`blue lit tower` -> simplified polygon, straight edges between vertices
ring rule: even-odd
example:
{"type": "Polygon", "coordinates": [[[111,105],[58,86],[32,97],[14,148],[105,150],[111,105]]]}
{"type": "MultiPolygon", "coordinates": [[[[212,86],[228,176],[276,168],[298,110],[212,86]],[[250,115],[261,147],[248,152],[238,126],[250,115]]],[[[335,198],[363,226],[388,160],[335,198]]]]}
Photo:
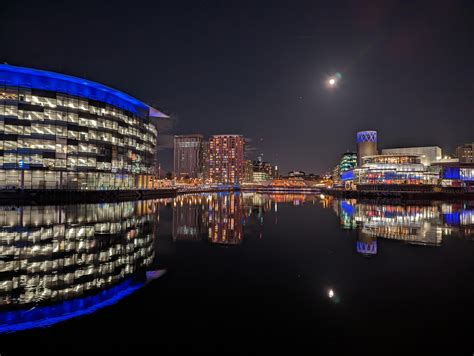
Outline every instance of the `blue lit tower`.
{"type": "Polygon", "coordinates": [[[377,131],[360,131],[356,133],[357,149],[357,163],[359,167],[362,165],[362,158],[366,156],[376,155],[378,154],[377,145],[377,131]]]}

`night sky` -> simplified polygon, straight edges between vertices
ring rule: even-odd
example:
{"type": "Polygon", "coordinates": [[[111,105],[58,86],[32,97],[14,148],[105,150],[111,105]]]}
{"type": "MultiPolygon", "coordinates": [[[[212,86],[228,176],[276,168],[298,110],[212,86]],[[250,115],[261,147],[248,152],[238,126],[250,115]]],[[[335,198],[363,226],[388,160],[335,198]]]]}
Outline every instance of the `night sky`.
{"type": "Polygon", "coordinates": [[[3,2],[0,11],[0,62],[43,69],[87,78],[124,91],[170,114],[174,120],[163,124],[160,156],[164,169],[171,170],[171,134],[200,133],[207,135],[222,133],[241,133],[250,140],[249,158],[254,159],[263,151],[264,159],[278,165],[282,174],[295,168],[320,174],[334,166],[343,152],[355,149],[354,137],[357,130],[376,129],[379,133],[379,147],[439,145],[450,154],[458,144],[473,141],[474,85],[474,2],[470,1],[241,1],[159,1],[63,2],[25,1],[3,2]],[[337,90],[328,90],[323,83],[335,71],[343,74],[337,90]]]}

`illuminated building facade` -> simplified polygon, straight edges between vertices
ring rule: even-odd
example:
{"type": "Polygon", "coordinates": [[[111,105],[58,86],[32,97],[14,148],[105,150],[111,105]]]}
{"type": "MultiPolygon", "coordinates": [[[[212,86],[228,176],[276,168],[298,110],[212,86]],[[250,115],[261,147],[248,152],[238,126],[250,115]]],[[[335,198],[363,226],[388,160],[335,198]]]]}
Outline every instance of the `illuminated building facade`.
{"type": "Polygon", "coordinates": [[[212,182],[219,183],[234,184],[242,182],[244,177],[244,151],[245,141],[243,135],[212,135],[209,141],[209,166],[210,178],[212,182]]]}
{"type": "Polygon", "coordinates": [[[252,176],[252,181],[255,182],[264,182],[269,180],[270,178],[270,176],[264,171],[253,171],[252,176]]]}
{"type": "Polygon", "coordinates": [[[420,157],[420,161],[423,165],[428,166],[437,161],[442,159],[442,149],[437,146],[428,146],[424,147],[409,147],[397,148],[383,149],[382,152],[383,155],[402,154],[417,155],[420,157]]]}
{"type": "Polygon", "coordinates": [[[456,152],[460,163],[474,163],[474,143],[468,143],[470,144],[465,144],[461,146],[457,147],[456,152]]]}
{"type": "Polygon", "coordinates": [[[293,178],[304,178],[306,177],[306,173],[303,171],[291,171],[288,173],[288,177],[293,178]]]}
{"type": "Polygon", "coordinates": [[[244,176],[243,181],[248,183],[253,182],[253,164],[251,160],[245,160],[244,165],[244,176]]]}
{"type": "Polygon", "coordinates": [[[253,180],[256,182],[265,181],[274,177],[274,171],[272,165],[268,162],[264,162],[263,159],[263,154],[259,156],[258,156],[257,160],[252,162],[253,180]]]}
{"type": "Polygon", "coordinates": [[[474,163],[447,162],[436,162],[433,166],[439,169],[440,175],[442,179],[442,184],[447,186],[474,185],[474,163]]]}
{"type": "Polygon", "coordinates": [[[363,157],[368,156],[378,155],[377,140],[377,131],[361,131],[356,133],[357,153],[357,160],[358,166],[361,166],[363,157]]]}
{"type": "Polygon", "coordinates": [[[353,152],[347,152],[343,154],[339,163],[333,170],[333,186],[341,186],[343,185],[345,189],[352,189],[353,185],[352,186],[353,180],[353,171],[357,164],[357,154],[353,152]]]}
{"type": "Polygon", "coordinates": [[[206,181],[210,179],[209,160],[209,143],[207,140],[203,140],[201,144],[201,164],[200,171],[203,179],[206,181]]]}
{"type": "Polygon", "coordinates": [[[43,189],[115,189],[152,188],[153,180],[157,134],[153,121],[168,117],[155,109],[124,93],[97,83],[83,79],[56,73],[1,64],[0,72],[0,188],[43,189]]]}
{"type": "Polygon", "coordinates": [[[362,163],[360,168],[354,170],[354,179],[357,184],[437,184],[439,177],[437,170],[425,167],[422,163],[419,155],[399,154],[394,154],[390,155],[384,155],[366,156],[362,159],[362,163]]]}
{"type": "Polygon", "coordinates": [[[347,152],[342,155],[339,165],[339,169],[340,173],[342,173],[352,169],[356,167],[357,163],[357,154],[354,152],[347,152]]]}
{"type": "Polygon", "coordinates": [[[86,293],[102,290],[117,283],[150,265],[154,258],[154,228],[156,204],[150,201],[126,202],[108,204],[91,204],[60,206],[32,206],[4,208],[0,212],[0,254],[2,258],[0,264],[0,306],[18,306],[38,303],[59,302],[82,296],[86,293]]]}
{"type": "Polygon", "coordinates": [[[174,171],[175,177],[180,178],[188,177],[189,178],[198,178],[201,172],[203,155],[202,150],[203,135],[178,135],[174,137],[174,171]]]}
{"type": "Polygon", "coordinates": [[[341,182],[341,180],[340,165],[338,164],[333,168],[332,173],[332,178],[333,186],[339,186],[341,182]]]}

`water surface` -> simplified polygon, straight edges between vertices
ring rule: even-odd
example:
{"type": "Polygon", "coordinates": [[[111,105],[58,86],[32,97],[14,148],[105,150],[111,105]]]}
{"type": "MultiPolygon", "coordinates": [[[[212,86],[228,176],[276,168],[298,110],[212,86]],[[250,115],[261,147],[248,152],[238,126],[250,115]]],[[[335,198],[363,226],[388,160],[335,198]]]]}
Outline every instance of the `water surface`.
{"type": "Polygon", "coordinates": [[[2,353],[17,353],[27,340],[29,347],[58,351],[128,351],[153,348],[156,352],[177,351],[217,351],[260,352],[344,349],[353,353],[370,351],[384,353],[396,350],[416,350],[422,353],[447,349],[451,352],[473,352],[474,287],[472,280],[474,267],[474,204],[467,202],[384,202],[339,200],[317,195],[266,195],[250,193],[218,193],[180,196],[176,198],[123,203],[50,206],[2,207],[0,214],[0,335],[2,353]],[[167,271],[163,276],[149,271],[167,271]]]}

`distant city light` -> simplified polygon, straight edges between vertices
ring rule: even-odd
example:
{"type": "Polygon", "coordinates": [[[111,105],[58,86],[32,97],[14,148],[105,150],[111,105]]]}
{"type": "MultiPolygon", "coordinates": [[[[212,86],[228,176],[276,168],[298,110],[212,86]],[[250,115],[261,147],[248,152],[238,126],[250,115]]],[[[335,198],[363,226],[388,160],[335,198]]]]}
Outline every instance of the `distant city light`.
{"type": "Polygon", "coordinates": [[[336,80],[334,78],[330,78],[332,79],[329,79],[329,83],[332,87],[333,86],[336,84],[336,80]]]}
{"type": "Polygon", "coordinates": [[[328,292],[328,294],[329,298],[333,298],[334,296],[334,292],[331,288],[328,292]]]}

